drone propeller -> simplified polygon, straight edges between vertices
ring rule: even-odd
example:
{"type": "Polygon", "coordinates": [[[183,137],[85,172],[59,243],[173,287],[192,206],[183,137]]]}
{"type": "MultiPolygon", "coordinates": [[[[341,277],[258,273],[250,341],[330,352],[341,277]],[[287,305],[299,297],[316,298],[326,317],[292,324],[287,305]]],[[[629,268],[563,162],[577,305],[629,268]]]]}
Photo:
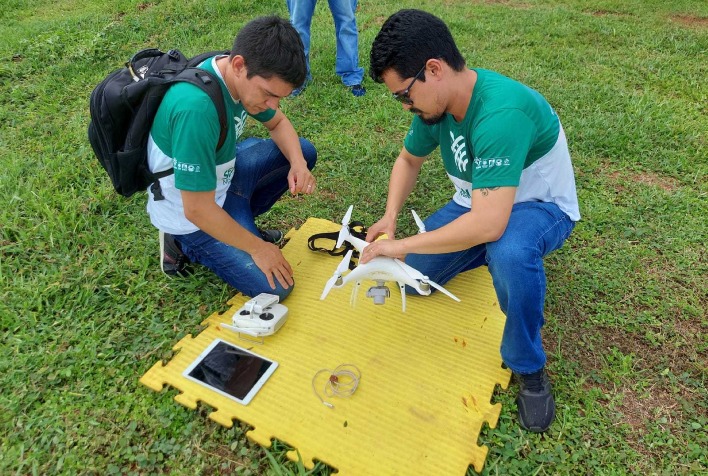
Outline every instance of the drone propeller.
{"type": "Polygon", "coordinates": [[[411,210],[411,212],[418,227],[419,231],[419,233],[425,233],[426,231],[425,225],[419,216],[415,211],[416,210],[411,210]]]}
{"type": "Polygon", "coordinates": [[[425,276],[423,281],[428,283],[428,284],[441,292],[445,294],[457,302],[460,302],[460,299],[455,296],[455,295],[448,291],[440,285],[426,278],[425,276]]]}
{"type": "Polygon", "coordinates": [[[350,205],[342,221],[342,227],[339,233],[336,245],[336,248],[340,248],[343,244],[344,240],[348,237],[349,233],[349,229],[348,227],[351,217],[353,209],[353,205],[350,205]]]}
{"type": "Polygon", "coordinates": [[[414,279],[419,280],[429,285],[445,294],[454,300],[460,303],[460,299],[453,294],[448,291],[440,285],[431,280],[426,276],[416,269],[397,259],[393,260],[400,265],[400,267],[414,279]]]}
{"type": "Polygon", "coordinates": [[[320,300],[324,300],[332,288],[341,277],[343,272],[349,269],[349,264],[353,251],[354,250],[349,250],[337,267],[335,272],[331,278],[327,282],[320,298],[320,300]]]}

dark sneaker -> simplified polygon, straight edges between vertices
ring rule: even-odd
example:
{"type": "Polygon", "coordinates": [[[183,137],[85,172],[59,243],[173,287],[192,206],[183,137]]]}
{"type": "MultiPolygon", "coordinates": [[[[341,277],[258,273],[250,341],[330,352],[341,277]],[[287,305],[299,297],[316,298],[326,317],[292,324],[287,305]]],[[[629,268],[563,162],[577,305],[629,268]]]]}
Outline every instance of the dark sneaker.
{"type": "Polygon", "coordinates": [[[299,96],[306,88],[310,83],[311,81],[310,79],[306,79],[306,80],[300,87],[296,88],[291,92],[290,97],[293,98],[299,96]]]}
{"type": "Polygon", "coordinates": [[[356,97],[360,97],[365,95],[366,94],[366,90],[365,89],[361,84],[357,84],[357,85],[352,86],[349,88],[352,94],[356,97]]]}
{"type": "Polygon", "coordinates": [[[551,425],[555,417],[555,404],[550,381],[544,369],[532,374],[514,374],[519,384],[519,393],[517,397],[517,402],[519,418],[521,426],[526,429],[533,432],[545,432],[551,425]]]}
{"type": "Polygon", "coordinates": [[[262,230],[264,229],[259,229],[262,239],[267,242],[277,245],[281,244],[284,238],[283,232],[279,230],[270,229],[262,230]]]}
{"type": "Polygon", "coordinates": [[[183,277],[191,274],[191,269],[187,266],[190,261],[187,256],[183,253],[179,245],[171,234],[159,231],[160,251],[161,256],[160,260],[161,268],[164,273],[171,276],[179,276],[183,277]]]}

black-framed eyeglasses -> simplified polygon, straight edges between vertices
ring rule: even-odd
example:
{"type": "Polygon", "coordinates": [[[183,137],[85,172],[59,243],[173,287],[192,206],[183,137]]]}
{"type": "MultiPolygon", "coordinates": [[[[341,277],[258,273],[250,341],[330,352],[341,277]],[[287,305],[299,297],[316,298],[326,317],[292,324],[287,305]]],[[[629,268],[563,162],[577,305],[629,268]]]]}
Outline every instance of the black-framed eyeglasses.
{"type": "Polygon", "coordinates": [[[414,84],[419,78],[426,68],[427,66],[427,62],[414,77],[409,86],[400,92],[392,93],[393,98],[398,101],[404,104],[411,105],[414,103],[410,98],[409,95],[410,90],[414,84]]]}

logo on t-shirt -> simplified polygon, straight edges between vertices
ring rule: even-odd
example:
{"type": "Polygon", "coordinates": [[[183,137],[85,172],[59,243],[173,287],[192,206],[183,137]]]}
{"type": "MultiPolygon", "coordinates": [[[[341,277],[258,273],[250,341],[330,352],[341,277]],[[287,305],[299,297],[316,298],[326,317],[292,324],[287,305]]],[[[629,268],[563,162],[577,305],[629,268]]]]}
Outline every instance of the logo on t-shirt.
{"type": "Polygon", "coordinates": [[[232,167],[230,168],[224,172],[223,178],[223,182],[221,182],[225,185],[230,184],[232,177],[236,168],[232,167]]]}
{"type": "Polygon", "coordinates": [[[475,157],[474,162],[475,170],[491,168],[498,167],[506,167],[510,165],[510,161],[508,157],[501,157],[485,159],[486,158],[475,157]]]}
{"type": "Polygon", "coordinates": [[[466,171],[467,164],[468,162],[466,148],[466,144],[462,135],[455,137],[454,133],[450,130],[451,141],[452,139],[451,148],[452,153],[453,151],[456,167],[462,172],[466,171]]]}
{"type": "Polygon", "coordinates": [[[240,117],[234,115],[235,132],[237,141],[242,134],[245,127],[247,115],[246,111],[242,109],[240,117]]]}
{"type": "Polygon", "coordinates": [[[200,165],[174,161],[173,166],[174,169],[182,172],[199,173],[200,171],[200,165]]]}

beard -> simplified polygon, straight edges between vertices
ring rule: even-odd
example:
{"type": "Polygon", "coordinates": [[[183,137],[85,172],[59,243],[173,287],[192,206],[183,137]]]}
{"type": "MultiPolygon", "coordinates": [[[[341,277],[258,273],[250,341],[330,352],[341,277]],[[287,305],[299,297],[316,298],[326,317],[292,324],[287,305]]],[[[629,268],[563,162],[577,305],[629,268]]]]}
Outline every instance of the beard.
{"type": "Polygon", "coordinates": [[[439,123],[443,120],[445,116],[444,112],[438,115],[434,116],[424,116],[422,111],[416,108],[411,108],[409,112],[416,114],[421,120],[425,124],[430,126],[435,125],[439,123]]]}
{"type": "Polygon", "coordinates": [[[444,119],[445,115],[446,114],[441,114],[437,116],[427,117],[419,116],[421,119],[425,124],[430,126],[435,125],[439,123],[444,119]]]}

